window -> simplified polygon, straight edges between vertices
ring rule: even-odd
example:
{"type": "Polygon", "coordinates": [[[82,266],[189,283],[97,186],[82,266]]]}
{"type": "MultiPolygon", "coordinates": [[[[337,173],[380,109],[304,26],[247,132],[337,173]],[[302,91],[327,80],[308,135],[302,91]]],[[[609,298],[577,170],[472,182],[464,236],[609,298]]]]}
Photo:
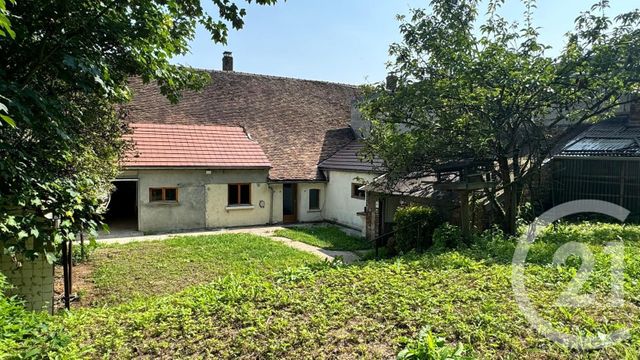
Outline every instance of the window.
{"type": "Polygon", "coordinates": [[[358,189],[364,185],[362,184],[356,183],[352,183],[351,186],[351,197],[357,199],[365,199],[365,191],[363,190],[358,189]]]}
{"type": "Polygon", "coordinates": [[[228,206],[247,205],[251,205],[251,191],[250,184],[228,184],[228,206]]]}
{"type": "Polygon", "coordinates": [[[309,192],[309,210],[319,210],[320,208],[320,190],[318,189],[310,189],[309,192]]]}
{"type": "Polygon", "coordinates": [[[178,188],[149,188],[149,202],[156,202],[165,201],[178,202],[178,188]]]}

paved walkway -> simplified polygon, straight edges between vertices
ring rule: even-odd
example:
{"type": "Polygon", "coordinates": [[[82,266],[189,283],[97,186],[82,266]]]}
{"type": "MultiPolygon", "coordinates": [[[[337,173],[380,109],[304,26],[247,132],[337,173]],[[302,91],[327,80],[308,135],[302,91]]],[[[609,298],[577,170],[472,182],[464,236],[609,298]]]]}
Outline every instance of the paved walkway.
{"type": "MultiPolygon", "coordinates": [[[[260,226],[258,227],[252,227],[225,229],[221,229],[205,231],[199,231],[172,233],[153,235],[129,236],[131,234],[124,234],[121,237],[114,234],[107,237],[99,237],[97,241],[103,244],[121,244],[133,242],[144,241],[164,240],[170,238],[180,236],[190,236],[213,235],[227,233],[248,233],[267,237],[271,239],[282,243],[293,248],[313,254],[321,258],[331,261],[337,258],[341,258],[347,264],[360,260],[360,258],[356,253],[349,251],[336,251],[319,248],[311,245],[275,235],[275,231],[281,229],[285,228],[281,226],[260,226]]],[[[318,226],[316,225],[293,225],[296,226],[318,226]]]]}

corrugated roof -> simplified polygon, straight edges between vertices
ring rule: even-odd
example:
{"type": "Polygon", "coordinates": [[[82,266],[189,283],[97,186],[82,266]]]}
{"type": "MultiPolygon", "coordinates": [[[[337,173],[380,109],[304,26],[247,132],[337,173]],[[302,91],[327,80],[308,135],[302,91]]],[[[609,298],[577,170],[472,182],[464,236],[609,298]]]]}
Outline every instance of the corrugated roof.
{"type": "Polygon", "coordinates": [[[431,198],[437,191],[434,186],[437,181],[437,176],[433,175],[412,175],[402,179],[397,180],[390,184],[386,174],[378,177],[371,183],[364,186],[364,190],[378,193],[382,193],[390,195],[415,197],[418,198],[431,198]]]}
{"type": "Polygon", "coordinates": [[[626,117],[618,117],[593,125],[568,142],[556,156],[559,157],[640,157],[640,142],[637,140],[640,136],[640,127],[629,126],[626,117]]]}
{"type": "Polygon", "coordinates": [[[566,151],[573,152],[571,151],[584,152],[625,152],[638,147],[635,139],[598,138],[584,138],[575,142],[564,149],[566,151]]]}
{"type": "Polygon", "coordinates": [[[171,125],[136,123],[131,125],[133,132],[125,137],[134,142],[134,149],[126,154],[123,165],[129,168],[170,167],[242,168],[269,168],[271,165],[267,157],[257,142],[250,140],[241,127],[190,125],[171,125]]]}
{"type": "Polygon", "coordinates": [[[360,141],[355,140],[346,145],[330,157],[317,166],[323,169],[336,170],[346,170],[360,172],[384,173],[382,160],[378,158],[374,158],[373,161],[363,161],[359,154],[365,146],[360,141]]]}
{"type": "Polygon", "coordinates": [[[269,173],[271,180],[322,180],[324,176],[317,170],[317,165],[354,139],[353,131],[349,127],[351,116],[351,105],[359,92],[355,86],[323,82],[241,73],[230,71],[208,71],[213,81],[200,92],[186,91],[178,104],[171,104],[159,91],[156,85],[145,85],[138,79],[132,79],[130,84],[134,97],[127,107],[129,120],[133,122],[170,124],[243,126],[260,145],[273,165],[269,173]]]}

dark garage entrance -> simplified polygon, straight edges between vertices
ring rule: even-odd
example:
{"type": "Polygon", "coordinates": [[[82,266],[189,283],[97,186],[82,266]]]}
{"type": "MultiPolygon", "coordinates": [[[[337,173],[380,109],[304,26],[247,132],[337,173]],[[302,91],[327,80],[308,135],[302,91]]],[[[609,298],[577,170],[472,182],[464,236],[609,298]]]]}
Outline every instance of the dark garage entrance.
{"type": "Polygon", "coordinates": [[[108,207],[105,216],[105,220],[110,229],[111,233],[122,231],[137,231],[138,227],[137,190],[137,181],[125,180],[117,180],[113,182],[115,188],[111,195],[108,207]]]}

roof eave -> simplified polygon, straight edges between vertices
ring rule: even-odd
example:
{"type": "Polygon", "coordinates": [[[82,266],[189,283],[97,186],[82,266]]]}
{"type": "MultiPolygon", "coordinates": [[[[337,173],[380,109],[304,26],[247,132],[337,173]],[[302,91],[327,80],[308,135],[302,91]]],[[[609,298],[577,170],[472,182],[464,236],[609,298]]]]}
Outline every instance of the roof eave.
{"type": "Polygon", "coordinates": [[[209,166],[205,165],[199,166],[183,166],[178,165],[174,166],[124,166],[123,168],[126,170],[177,170],[194,169],[217,170],[267,170],[271,169],[271,166],[209,166]]]}
{"type": "Polygon", "coordinates": [[[363,173],[380,174],[380,175],[385,173],[385,171],[372,169],[352,168],[345,167],[323,166],[319,166],[318,168],[322,170],[344,171],[355,172],[363,173]]]}
{"type": "Polygon", "coordinates": [[[607,155],[557,155],[552,158],[557,159],[570,159],[579,160],[577,159],[586,160],[608,160],[629,161],[631,160],[636,161],[640,161],[640,156],[621,156],[613,155],[615,156],[607,155]]]}

